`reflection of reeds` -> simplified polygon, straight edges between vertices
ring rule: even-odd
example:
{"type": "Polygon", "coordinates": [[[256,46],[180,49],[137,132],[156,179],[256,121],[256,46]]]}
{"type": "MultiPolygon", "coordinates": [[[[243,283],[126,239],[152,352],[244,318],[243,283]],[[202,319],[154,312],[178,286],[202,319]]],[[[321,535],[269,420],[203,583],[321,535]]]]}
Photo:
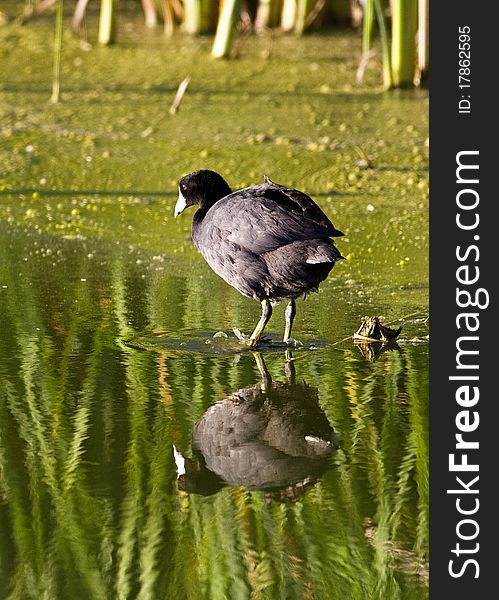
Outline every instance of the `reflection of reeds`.
{"type": "MultiPolygon", "coordinates": [[[[25,549],[19,554],[20,566],[36,567],[31,580],[24,580],[27,587],[23,592],[37,598],[44,596],[46,591],[57,586],[57,570],[61,568],[60,562],[54,570],[56,560],[52,556],[55,551],[67,553],[64,557],[67,569],[77,564],[85,585],[92,597],[105,598],[100,566],[95,561],[96,552],[92,551],[92,536],[87,535],[96,525],[95,518],[101,508],[85,487],[81,445],[86,436],[88,398],[82,393],[82,404],[75,415],[74,428],[65,440],[60,436],[54,437],[51,410],[55,381],[44,375],[50,363],[52,353],[50,347],[20,337],[20,344],[23,349],[23,361],[21,369],[24,393],[23,401],[13,392],[7,392],[8,405],[10,412],[19,426],[20,439],[25,443],[27,481],[15,481],[17,499],[14,506],[25,518],[15,520],[22,528],[16,536],[17,543],[26,540],[25,549]],[[33,545],[29,532],[33,529],[37,543],[33,545]],[[51,528],[47,519],[53,517],[57,527],[51,528]],[[64,460],[62,465],[58,459],[62,456],[64,460]]],[[[18,589],[23,589],[21,580],[12,583],[18,589]]],[[[94,376],[90,372],[87,381],[92,386],[94,376]]],[[[19,576],[23,579],[23,569],[19,569],[19,576]]]]}
{"type": "MultiPolygon", "coordinates": [[[[296,362],[299,378],[318,383],[322,407],[341,437],[341,449],[332,457],[333,468],[299,500],[292,504],[269,503],[260,493],[225,487],[215,496],[205,498],[176,491],[171,443],[179,444],[188,451],[191,427],[212,402],[257,379],[252,358],[243,356],[237,365],[229,358],[197,354],[159,353],[132,350],[123,342],[135,331],[129,323],[142,309],[152,325],[164,314],[166,321],[188,314],[194,328],[204,325],[209,307],[201,302],[191,279],[167,289],[169,302],[165,305],[161,280],[145,282],[124,259],[112,251],[99,284],[84,283],[69,283],[64,273],[51,282],[52,297],[46,298],[45,281],[32,276],[33,286],[22,286],[15,269],[0,264],[0,274],[9,287],[1,298],[6,335],[0,338],[0,356],[11,358],[0,365],[0,518],[2,523],[1,574],[10,598],[173,598],[221,597],[291,597],[388,598],[409,597],[416,584],[414,573],[423,566],[427,548],[428,500],[426,365],[415,347],[385,353],[377,363],[367,363],[353,350],[303,354],[296,362]],[[140,308],[135,305],[136,298],[148,298],[140,308]]],[[[273,376],[283,372],[284,358],[276,355],[267,360],[273,376]]],[[[230,319],[243,320],[245,305],[238,309],[229,303],[230,319]]],[[[75,268],[86,269],[83,256],[75,268]]]]}

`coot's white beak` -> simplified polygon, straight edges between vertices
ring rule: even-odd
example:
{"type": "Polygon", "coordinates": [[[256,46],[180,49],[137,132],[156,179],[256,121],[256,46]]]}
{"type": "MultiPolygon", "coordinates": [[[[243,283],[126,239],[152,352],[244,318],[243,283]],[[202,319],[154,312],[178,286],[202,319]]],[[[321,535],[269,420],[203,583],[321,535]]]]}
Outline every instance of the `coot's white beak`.
{"type": "Polygon", "coordinates": [[[173,450],[174,458],[177,470],[177,478],[179,478],[186,473],[185,462],[185,460],[183,456],[177,449],[175,445],[173,445],[173,450]]]}
{"type": "Polygon", "coordinates": [[[187,206],[187,205],[186,201],[179,188],[179,193],[177,201],[175,206],[174,213],[174,217],[176,218],[187,206]]]}

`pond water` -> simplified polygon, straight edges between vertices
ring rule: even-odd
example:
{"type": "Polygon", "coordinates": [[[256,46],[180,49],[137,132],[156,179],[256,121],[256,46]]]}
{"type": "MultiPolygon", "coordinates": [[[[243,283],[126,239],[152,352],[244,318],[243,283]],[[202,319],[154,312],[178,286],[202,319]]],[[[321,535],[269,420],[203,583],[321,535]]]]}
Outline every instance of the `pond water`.
{"type": "Polygon", "coordinates": [[[353,85],[359,42],[352,32],[310,36],[299,42],[291,38],[257,39],[242,47],[239,61],[218,63],[208,59],[209,40],[190,41],[179,35],[166,43],[160,35],[143,31],[137,18],[130,16],[119,48],[86,52],[70,37],[65,42],[62,103],[49,106],[51,68],[45,52],[53,32],[47,16],[25,28],[9,25],[1,29],[3,79],[0,88],[0,383],[0,597],[12,599],[207,598],[422,599],[428,596],[427,96],[424,91],[384,94],[377,85],[379,63],[369,67],[364,88],[353,85]],[[257,354],[239,346],[230,329],[252,330],[259,317],[259,305],[242,297],[214,275],[193,248],[189,236],[191,213],[172,220],[178,178],[201,166],[220,171],[235,189],[261,180],[264,175],[307,191],[346,235],[336,243],[347,260],[337,265],[318,293],[299,303],[293,335],[303,344],[289,353],[277,342],[284,326],[284,307],[277,307],[267,329],[273,343],[257,354]],[[390,347],[356,346],[350,338],[365,315],[381,315],[382,322],[403,327],[398,343],[390,347]],[[192,78],[179,113],[167,114],[178,84],[188,74],[192,78]],[[370,165],[358,164],[364,154],[370,165]]]}

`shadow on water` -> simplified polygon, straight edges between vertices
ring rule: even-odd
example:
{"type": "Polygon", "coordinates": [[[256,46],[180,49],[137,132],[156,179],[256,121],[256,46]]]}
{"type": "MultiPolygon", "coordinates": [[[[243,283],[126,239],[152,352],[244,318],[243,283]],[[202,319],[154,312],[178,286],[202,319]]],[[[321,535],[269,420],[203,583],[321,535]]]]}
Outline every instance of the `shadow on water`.
{"type": "MultiPolygon", "coordinates": [[[[252,353],[254,349],[241,342],[235,333],[222,331],[214,333],[192,331],[184,329],[182,333],[163,330],[158,331],[154,334],[140,333],[122,342],[125,346],[133,349],[160,352],[169,351],[221,355],[231,355],[238,357],[243,354],[252,353]]],[[[260,340],[258,344],[258,351],[267,353],[272,352],[280,352],[295,349],[301,351],[314,351],[332,346],[332,342],[307,336],[301,340],[290,339],[287,343],[275,334],[265,334],[260,340]]]]}
{"type": "Polygon", "coordinates": [[[193,460],[186,458],[174,447],[174,455],[177,468],[179,489],[192,493],[211,495],[226,485],[233,486],[243,486],[249,490],[264,491],[268,499],[281,500],[297,500],[307,488],[315,485],[319,477],[331,467],[330,458],[340,442],[318,402],[318,388],[307,385],[304,380],[297,382],[291,351],[287,351],[285,367],[286,383],[279,382],[272,379],[261,354],[253,353],[261,378],[257,383],[235,391],[210,407],[192,429],[193,460]]]}

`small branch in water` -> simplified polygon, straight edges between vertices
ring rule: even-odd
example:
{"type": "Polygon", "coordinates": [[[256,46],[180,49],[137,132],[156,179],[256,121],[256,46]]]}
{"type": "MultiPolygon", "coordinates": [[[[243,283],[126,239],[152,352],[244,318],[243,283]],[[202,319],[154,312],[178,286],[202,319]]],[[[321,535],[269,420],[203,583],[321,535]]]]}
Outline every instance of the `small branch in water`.
{"type": "Polygon", "coordinates": [[[354,145],[354,148],[358,155],[360,160],[357,163],[358,166],[362,168],[372,168],[372,163],[368,156],[367,155],[361,147],[357,145],[354,145]]]}
{"type": "Polygon", "coordinates": [[[177,90],[175,98],[171,106],[170,105],[169,113],[173,115],[176,113],[181,103],[190,81],[190,77],[186,77],[180,84],[177,90]]]}

